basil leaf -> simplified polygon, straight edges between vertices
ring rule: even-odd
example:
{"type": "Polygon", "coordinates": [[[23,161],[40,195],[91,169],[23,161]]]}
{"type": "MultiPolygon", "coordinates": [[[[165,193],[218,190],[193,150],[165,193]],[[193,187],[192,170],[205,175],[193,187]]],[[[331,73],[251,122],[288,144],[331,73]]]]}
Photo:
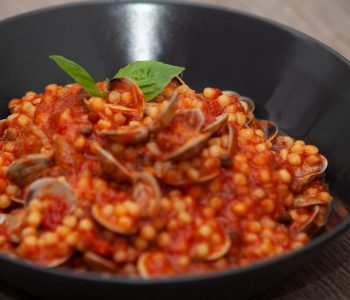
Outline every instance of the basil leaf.
{"type": "Polygon", "coordinates": [[[178,75],[185,70],[185,68],[162,63],[161,62],[149,60],[150,61],[136,61],[129,64],[120,70],[113,78],[127,77],[135,81],[143,93],[145,98],[145,102],[149,101],[159,94],[169,83],[171,79],[178,75]]]}
{"type": "Polygon", "coordinates": [[[82,67],[76,63],[62,56],[56,55],[51,55],[50,58],[54,60],[61,69],[62,69],[79,84],[83,87],[90,97],[96,96],[105,98],[105,92],[100,92],[96,86],[96,82],[86,70],[82,67]]]}

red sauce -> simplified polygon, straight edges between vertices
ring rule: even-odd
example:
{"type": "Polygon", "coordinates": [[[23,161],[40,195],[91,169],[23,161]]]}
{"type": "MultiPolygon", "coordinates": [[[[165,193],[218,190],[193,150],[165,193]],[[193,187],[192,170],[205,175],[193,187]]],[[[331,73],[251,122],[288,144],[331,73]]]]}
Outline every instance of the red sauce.
{"type": "Polygon", "coordinates": [[[42,228],[45,230],[52,230],[56,229],[57,226],[61,224],[64,217],[67,214],[69,206],[67,202],[67,200],[53,196],[54,195],[48,195],[43,197],[43,201],[48,203],[48,204],[47,208],[43,211],[43,215],[42,228]]]}

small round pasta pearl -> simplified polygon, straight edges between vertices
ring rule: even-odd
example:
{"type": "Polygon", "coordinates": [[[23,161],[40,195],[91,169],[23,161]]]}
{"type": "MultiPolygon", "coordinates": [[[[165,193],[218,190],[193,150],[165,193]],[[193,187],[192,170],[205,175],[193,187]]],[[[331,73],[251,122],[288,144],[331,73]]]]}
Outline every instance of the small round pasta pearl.
{"type": "Polygon", "coordinates": [[[288,154],[288,161],[290,165],[294,166],[298,166],[300,165],[302,161],[300,155],[295,153],[292,153],[288,154]]]}

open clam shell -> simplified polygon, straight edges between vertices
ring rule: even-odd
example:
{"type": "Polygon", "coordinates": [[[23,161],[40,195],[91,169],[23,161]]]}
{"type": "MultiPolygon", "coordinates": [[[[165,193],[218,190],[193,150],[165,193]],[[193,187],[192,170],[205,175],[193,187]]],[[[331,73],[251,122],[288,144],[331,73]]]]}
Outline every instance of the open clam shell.
{"type": "Polygon", "coordinates": [[[134,144],[143,142],[147,140],[149,136],[149,129],[145,126],[123,126],[116,129],[104,130],[98,131],[97,133],[101,136],[105,137],[111,140],[119,143],[134,144]]]}
{"type": "Polygon", "coordinates": [[[150,131],[153,132],[157,132],[162,129],[166,127],[170,124],[174,117],[176,113],[179,98],[177,92],[174,92],[165,108],[164,108],[162,112],[160,112],[153,124],[150,127],[150,131]]]}
{"type": "Polygon", "coordinates": [[[201,110],[197,108],[194,108],[190,109],[182,109],[177,111],[176,115],[177,119],[182,119],[182,120],[185,124],[186,127],[192,130],[199,131],[202,127],[205,121],[205,118],[201,110]]]}
{"type": "Polygon", "coordinates": [[[91,107],[88,99],[83,99],[83,103],[85,107],[89,112],[93,112],[97,114],[101,119],[107,119],[107,118],[104,114],[104,113],[99,111],[99,112],[92,109],[92,107],[91,107]]]}
{"type": "Polygon", "coordinates": [[[103,212],[103,206],[97,203],[92,206],[92,208],[91,212],[94,219],[102,226],[113,232],[124,235],[130,235],[135,234],[138,230],[138,224],[133,219],[131,223],[126,226],[122,219],[116,216],[105,216],[103,212]]]}
{"type": "Polygon", "coordinates": [[[169,153],[164,154],[162,158],[164,160],[178,160],[187,159],[192,157],[205,147],[211,135],[212,135],[219,130],[226,124],[228,117],[229,116],[225,114],[220,116],[213,122],[206,127],[207,128],[202,129],[205,119],[203,114],[200,110],[195,108],[196,109],[186,109],[178,111],[175,117],[175,122],[180,122],[180,124],[184,124],[182,130],[187,130],[191,132],[193,131],[193,135],[186,141],[180,146],[173,151],[169,153]]]}
{"type": "Polygon", "coordinates": [[[97,133],[100,135],[109,138],[109,139],[119,143],[125,143],[134,144],[143,142],[147,140],[149,136],[150,132],[156,132],[162,129],[170,124],[175,115],[177,107],[178,99],[177,93],[174,93],[169,102],[164,109],[158,116],[152,125],[148,126],[139,126],[135,127],[131,126],[123,126],[113,130],[102,130],[97,133]]]}
{"type": "Polygon", "coordinates": [[[294,178],[292,186],[295,190],[301,190],[303,186],[307,185],[309,182],[319,175],[323,174],[327,168],[328,167],[328,163],[327,159],[323,156],[321,154],[322,161],[318,164],[314,166],[308,166],[305,164],[299,168],[296,168],[294,172],[294,178]]]}
{"type": "Polygon", "coordinates": [[[129,170],[122,164],[109,152],[97,144],[94,146],[98,154],[103,172],[117,181],[129,181],[133,180],[135,174],[133,172],[129,170]]]}
{"type": "Polygon", "coordinates": [[[240,101],[247,103],[249,112],[253,113],[254,112],[256,107],[255,106],[255,102],[250,98],[245,96],[241,96],[240,101]]]}
{"type": "MultiPolygon", "coordinates": [[[[310,231],[314,226],[314,222],[316,218],[320,212],[320,206],[316,205],[315,205],[312,210],[312,214],[310,216],[307,221],[302,224],[299,229],[300,233],[302,231],[306,232],[310,231]]],[[[313,232],[314,230],[314,229],[312,230],[313,232]]]]}
{"type": "Polygon", "coordinates": [[[91,269],[99,271],[109,271],[111,272],[116,271],[117,268],[114,262],[103,257],[91,251],[86,251],[83,256],[84,260],[88,265],[91,269]]]}
{"type": "Polygon", "coordinates": [[[238,136],[236,128],[233,125],[229,124],[227,125],[228,131],[228,135],[229,143],[227,151],[229,156],[234,153],[237,152],[238,146],[238,136]]]}
{"type": "Polygon", "coordinates": [[[192,157],[197,153],[204,148],[207,143],[208,139],[210,138],[210,134],[199,134],[197,135],[186,142],[181,146],[174,151],[168,154],[164,155],[163,160],[176,160],[187,159],[192,157]]]}
{"type": "Polygon", "coordinates": [[[69,184],[63,181],[58,180],[57,178],[50,177],[46,177],[37,180],[31,183],[27,189],[24,198],[24,205],[27,206],[32,199],[41,199],[43,196],[50,195],[66,200],[72,207],[76,201],[75,195],[69,184]]]}
{"type": "Polygon", "coordinates": [[[179,87],[181,85],[186,85],[185,81],[179,76],[177,76],[173,78],[172,81],[173,82],[177,83],[179,87]]]}
{"type": "Polygon", "coordinates": [[[4,224],[7,219],[7,214],[1,213],[0,214],[0,225],[4,224]]]}
{"type": "Polygon", "coordinates": [[[228,114],[222,114],[216,118],[216,120],[203,129],[202,130],[201,132],[207,134],[212,135],[222,128],[224,127],[224,126],[227,122],[228,118],[228,114]]]}
{"type": "Polygon", "coordinates": [[[231,239],[229,236],[225,235],[224,242],[221,244],[213,248],[210,254],[210,255],[205,259],[209,261],[218,259],[226,255],[229,251],[232,245],[231,239]]]}
{"type": "Polygon", "coordinates": [[[278,132],[278,126],[273,122],[269,120],[255,120],[250,123],[251,128],[260,129],[264,132],[265,136],[268,141],[271,141],[277,136],[278,132]]]}
{"type": "Polygon", "coordinates": [[[38,154],[31,154],[19,159],[14,161],[10,166],[6,174],[7,178],[8,178],[14,183],[22,187],[27,185],[36,179],[41,177],[46,170],[52,165],[52,156],[44,153],[38,154]]]}
{"type": "Polygon", "coordinates": [[[19,243],[21,239],[21,234],[26,225],[26,220],[27,214],[26,210],[22,209],[14,209],[16,210],[12,210],[9,214],[2,214],[2,220],[6,225],[8,229],[10,234],[10,238],[11,242],[15,243],[19,243]]]}
{"type": "MultiPolygon", "coordinates": [[[[58,241],[58,244],[52,245],[39,244],[35,246],[29,252],[26,258],[35,263],[44,267],[49,268],[53,268],[61,265],[68,261],[74,253],[74,249],[66,243],[65,239],[58,241]]],[[[21,243],[20,247],[23,245],[21,243]]]]}
{"type": "Polygon", "coordinates": [[[170,261],[167,256],[163,253],[158,251],[148,252],[143,254],[138,258],[137,265],[137,269],[139,274],[142,278],[147,279],[157,277],[161,277],[170,276],[176,273],[170,261]]]}
{"type": "Polygon", "coordinates": [[[145,172],[137,173],[134,179],[133,196],[134,201],[138,204],[141,209],[141,215],[144,217],[154,217],[158,215],[160,207],[161,192],[157,180],[150,174],[145,172]]]}
{"type": "Polygon", "coordinates": [[[240,101],[247,103],[249,112],[253,113],[255,110],[255,103],[251,98],[244,96],[242,96],[238,93],[234,91],[230,90],[225,90],[221,92],[225,95],[233,96],[237,96],[240,97],[240,101]]]}
{"type": "Polygon", "coordinates": [[[63,264],[68,261],[71,257],[74,251],[72,249],[68,254],[63,256],[52,258],[52,259],[45,262],[36,262],[39,264],[43,266],[48,268],[52,268],[57,267],[63,264]]]}
{"type": "Polygon", "coordinates": [[[176,166],[173,165],[172,162],[156,162],[155,167],[155,173],[156,175],[162,182],[172,186],[179,186],[188,185],[189,181],[186,175],[186,174],[177,172],[178,176],[173,176],[173,174],[172,174],[174,170],[176,171],[177,170],[176,166]]]}
{"type": "Polygon", "coordinates": [[[312,206],[319,205],[329,205],[329,202],[325,202],[322,200],[314,196],[307,196],[303,195],[296,198],[294,203],[294,207],[299,208],[312,206]]]}
{"type": "Polygon", "coordinates": [[[115,78],[110,81],[107,88],[109,92],[110,92],[116,89],[123,89],[127,88],[130,93],[132,94],[132,98],[134,102],[132,103],[131,107],[117,104],[107,104],[113,113],[119,112],[125,114],[132,114],[142,116],[144,112],[144,104],[145,106],[144,96],[142,92],[136,83],[131,79],[127,77],[122,77],[120,78],[115,78]]]}
{"type": "Polygon", "coordinates": [[[240,96],[239,93],[231,90],[224,90],[221,92],[225,95],[234,96],[240,96]]]}

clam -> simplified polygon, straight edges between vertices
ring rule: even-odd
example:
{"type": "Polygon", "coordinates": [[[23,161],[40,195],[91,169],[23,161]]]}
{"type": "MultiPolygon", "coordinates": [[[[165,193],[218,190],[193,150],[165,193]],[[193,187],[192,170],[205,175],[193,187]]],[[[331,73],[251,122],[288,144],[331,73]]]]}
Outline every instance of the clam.
{"type": "MultiPolygon", "coordinates": [[[[127,77],[123,77],[119,78],[115,78],[109,81],[107,85],[106,89],[108,93],[114,90],[118,89],[123,91],[125,90],[130,91],[133,102],[128,106],[122,104],[106,103],[105,102],[105,106],[110,109],[114,113],[120,113],[128,115],[136,115],[142,117],[144,112],[144,96],[142,92],[136,83],[131,79],[127,77]]],[[[87,109],[96,113],[102,118],[105,119],[105,115],[101,112],[93,110],[89,103],[88,99],[84,99],[84,104],[87,109]]]]}
{"type": "Polygon", "coordinates": [[[331,203],[324,203],[320,204],[316,201],[310,201],[310,203],[302,203],[295,209],[303,209],[309,212],[308,218],[301,223],[296,219],[294,224],[292,224],[292,228],[298,232],[302,231],[306,232],[311,236],[317,232],[320,228],[326,224],[327,220],[330,211],[329,204],[331,203]]]}
{"type": "Polygon", "coordinates": [[[176,273],[168,257],[162,252],[155,251],[153,252],[148,252],[143,254],[138,258],[137,265],[137,269],[139,274],[142,278],[147,279],[155,277],[159,277],[170,276],[176,273]]]}
{"type": "MultiPolygon", "coordinates": [[[[192,157],[205,147],[211,135],[212,135],[222,128],[226,123],[229,116],[225,114],[220,116],[213,122],[203,129],[198,133],[204,122],[204,117],[201,111],[197,109],[191,109],[189,110],[183,110],[180,114],[190,114],[190,116],[186,117],[186,125],[188,125],[195,130],[194,136],[189,139],[182,145],[173,151],[174,152],[167,153],[163,156],[163,160],[178,160],[187,159],[192,157]]],[[[185,126],[184,130],[189,126],[185,126]]]]}
{"type": "Polygon", "coordinates": [[[29,202],[34,199],[40,199],[45,196],[50,195],[66,200],[70,207],[74,205],[76,201],[75,195],[69,184],[64,181],[59,180],[56,178],[50,177],[46,177],[37,180],[31,183],[28,187],[24,196],[24,206],[28,206],[29,202]]]}
{"type": "Polygon", "coordinates": [[[95,144],[95,148],[98,154],[103,172],[117,181],[129,181],[133,180],[134,176],[135,176],[133,172],[128,170],[125,166],[120,163],[112,154],[97,144],[95,144]]]}
{"type": "Polygon", "coordinates": [[[236,152],[238,146],[236,130],[233,125],[227,124],[228,136],[228,141],[229,141],[225,155],[217,159],[218,163],[218,169],[212,168],[208,171],[201,166],[199,169],[200,175],[198,179],[196,180],[188,178],[186,173],[178,170],[177,166],[168,160],[185,160],[191,157],[205,147],[208,137],[202,138],[201,134],[198,136],[199,142],[194,138],[190,140],[181,147],[177,149],[177,152],[171,154],[174,156],[168,155],[163,162],[157,162],[155,165],[156,176],[161,179],[165,183],[174,186],[181,186],[188,185],[194,182],[197,183],[204,183],[209,181],[220,175],[220,171],[219,167],[220,165],[224,168],[231,167],[232,165],[231,157],[232,153],[236,152]],[[199,149],[192,146],[192,142],[197,143],[199,149]]]}
{"type": "Polygon", "coordinates": [[[199,134],[186,142],[181,146],[173,151],[173,152],[166,154],[163,156],[163,160],[167,161],[168,160],[176,160],[187,159],[192,157],[201,150],[205,147],[210,136],[209,134],[199,134]]]}
{"type": "Polygon", "coordinates": [[[183,124],[185,128],[187,128],[190,130],[200,131],[205,121],[205,118],[201,110],[197,108],[193,108],[191,109],[184,109],[178,110],[176,114],[176,118],[175,122],[183,124]]]}
{"type": "Polygon", "coordinates": [[[312,209],[312,213],[307,221],[303,223],[299,229],[299,231],[307,231],[311,235],[315,233],[319,228],[326,224],[327,218],[330,211],[330,206],[333,200],[327,201],[323,201],[315,196],[307,195],[301,195],[297,197],[294,203],[294,207],[297,209],[308,208],[312,209]]]}
{"type": "Polygon", "coordinates": [[[236,96],[240,97],[240,101],[247,103],[249,112],[253,113],[255,110],[255,105],[254,101],[250,98],[245,96],[240,96],[237,92],[229,90],[226,90],[221,92],[225,95],[234,96],[236,96]]]}
{"type": "Polygon", "coordinates": [[[294,206],[296,208],[300,208],[312,206],[319,205],[328,205],[329,203],[330,202],[325,202],[321,200],[314,196],[309,196],[303,195],[301,196],[300,196],[295,199],[294,206]]]}
{"type": "Polygon", "coordinates": [[[121,105],[115,104],[107,104],[107,107],[114,113],[121,113],[127,115],[141,114],[139,113],[141,112],[137,112],[139,111],[132,108],[129,108],[121,105]]]}
{"type": "Polygon", "coordinates": [[[170,124],[174,117],[176,113],[179,98],[177,92],[173,93],[166,106],[159,114],[152,125],[150,127],[150,131],[153,132],[157,132],[162,129],[166,127],[170,124]]]}
{"type": "MultiPolygon", "coordinates": [[[[24,199],[24,205],[27,207],[31,200],[35,199],[42,200],[46,196],[53,196],[65,200],[68,204],[71,211],[74,206],[75,202],[75,196],[72,190],[69,185],[65,182],[52,177],[45,177],[37,180],[30,184],[25,194],[24,199]]],[[[39,264],[48,268],[52,268],[63,264],[73,255],[74,249],[63,241],[60,241],[60,246],[54,246],[44,245],[40,246],[40,249],[35,252],[36,257],[31,257],[31,259],[39,264]]]]}
{"type": "Polygon", "coordinates": [[[316,218],[320,212],[320,206],[316,205],[315,205],[312,210],[312,213],[307,221],[302,224],[299,228],[300,233],[302,231],[306,232],[311,231],[315,231],[311,228],[315,225],[314,222],[316,218]]]}
{"type": "Polygon", "coordinates": [[[101,119],[107,119],[107,118],[104,114],[103,112],[93,110],[91,107],[88,99],[83,99],[83,103],[85,107],[89,112],[93,112],[97,114],[101,119]]]}
{"type": "Polygon", "coordinates": [[[274,141],[274,142],[272,146],[273,151],[279,153],[284,149],[290,150],[294,143],[294,139],[286,135],[282,135],[280,132],[279,134],[274,141]]]}
{"type": "Polygon", "coordinates": [[[1,213],[0,214],[0,225],[4,224],[7,219],[7,214],[1,213]]]}
{"type": "Polygon", "coordinates": [[[224,242],[221,244],[213,247],[213,248],[210,254],[210,255],[205,259],[209,261],[218,259],[226,255],[229,251],[232,245],[231,240],[231,239],[229,236],[225,235],[224,242]]]}
{"type": "Polygon", "coordinates": [[[228,114],[223,114],[219,116],[218,116],[215,121],[210,124],[201,131],[203,133],[211,135],[215,133],[219,130],[224,127],[224,126],[227,122],[228,118],[228,114]]]}
{"type": "Polygon", "coordinates": [[[160,130],[169,125],[175,115],[177,107],[178,99],[177,93],[174,93],[170,99],[168,103],[164,109],[150,126],[146,126],[142,125],[138,126],[127,126],[129,125],[118,127],[117,129],[103,130],[99,131],[98,134],[116,142],[121,143],[125,143],[134,144],[143,142],[147,140],[151,132],[156,132],[160,130]]]}
{"type": "Polygon", "coordinates": [[[229,141],[228,150],[228,156],[230,156],[237,151],[238,147],[238,137],[236,128],[230,124],[227,125],[228,131],[228,137],[229,141]]]}
{"type": "Polygon", "coordinates": [[[122,91],[126,87],[131,94],[134,101],[131,108],[123,105],[113,104],[108,104],[108,106],[111,110],[111,111],[115,113],[119,112],[125,114],[131,114],[135,115],[142,116],[144,112],[144,96],[142,92],[136,83],[131,79],[127,77],[123,77],[119,78],[115,78],[110,81],[108,87],[109,92],[118,89],[122,89],[122,91]]]}
{"type": "MultiPolygon", "coordinates": [[[[58,257],[54,257],[49,259],[44,262],[42,261],[38,261],[37,263],[47,268],[52,268],[57,267],[63,264],[68,261],[71,257],[74,251],[71,248],[70,251],[65,255],[58,255],[58,257]]],[[[41,249],[40,251],[42,251],[41,249]]]]}
{"type": "Polygon", "coordinates": [[[225,95],[234,96],[240,96],[239,93],[236,92],[231,90],[224,90],[221,92],[225,95]]]}
{"type": "Polygon", "coordinates": [[[328,221],[328,217],[330,213],[330,211],[329,207],[325,206],[320,206],[320,211],[315,219],[316,230],[324,226],[328,221]]]}
{"type": "Polygon", "coordinates": [[[137,173],[134,179],[133,193],[133,197],[134,201],[138,204],[141,209],[141,215],[144,217],[154,217],[158,215],[160,206],[161,192],[157,180],[150,174],[145,172],[137,173]]]}
{"type": "MultiPolygon", "coordinates": [[[[151,175],[145,172],[135,173],[133,179],[133,192],[132,197],[134,202],[137,203],[141,210],[141,217],[148,218],[157,216],[159,212],[161,193],[157,180],[151,175]]],[[[130,222],[126,225],[122,218],[114,215],[105,215],[103,209],[104,205],[97,203],[92,206],[92,214],[95,220],[101,225],[111,231],[114,232],[125,235],[131,235],[136,233],[138,229],[137,219],[133,217],[130,222]]]]}
{"type": "Polygon", "coordinates": [[[148,128],[148,127],[140,125],[141,126],[123,126],[119,127],[116,129],[106,130],[102,130],[97,132],[99,135],[107,138],[113,141],[120,143],[125,143],[134,144],[143,142],[147,140],[149,136],[150,132],[148,128]]]}
{"type": "Polygon", "coordinates": [[[18,197],[20,194],[19,192],[18,195],[12,196],[11,199],[13,202],[23,205],[24,204],[24,200],[18,197]]]}
{"type": "Polygon", "coordinates": [[[240,101],[247,103],[249,112],[252,113],[255,111],[255,105],[254,101],[250,98],[249,97],[241,96],[240,101]]]}
{"type": "Polygon", "coordinates": [[[277,136],[278,131],[278,127],[274,122],[267,120],[255,120],[250,123],[250,127],[257,129],[261,129],[264,133],[266,138],[266,140],[271,141],[277,136]]]}
{"type": "Polygon", "coordinates": [[[304,164],[300,167],[295,169],[294,172],[294,179],[292,185],[293,189],[297,190],[301,190],[303,186],[307,184],[312,180],[319,175],[320,175],[325,172],[326,168],[327,170],[328,163],[327,159],[323,156],[321,154],[321,159],[322,161],[318,164],[311,166],[304,164]]]}
{"type": "Polygon", "coordinates": [[[91,269],[99,271],[108,271],[112,272],[117,270],[116,266],[113,261],[107,259],[91,251],[86,251],[83,256],[84,260],[88,265],[91,269]]]}
{"type": "Polygon", "coordinates": [[[15,243],[19,243],[21,239],[21,234],[27,223],[26,222],[27,212],[23,209],[14,209],[16,210],[12,210],[9,214],[2,214],[3,221],[9,231],[10,237],[11,242],[15,243]]]}
{"type": "Polygon", "coordinates": [[[190,182],[187,177],[185,173],[176,172],[178,168],[171,162],[156,162],[155,165],[155,171],[157,178],[158,178],[163,182],[169,185],[174,186],[179,186],[188,185],[190,182]],[[173,176],[175,171],[176,173],[177,176],[173,176]]]}
{"type": "Polygon", "coordinates": [[[178,86],[182,85],[186,85],[185,81],[179,76],[177,76],[173,78],[172,81],[173,82],[177,84],[178,86]]]}
{"type": "Polygon", "coordinates": [[[6,174],[7,178],[12,182],[22,187],[27,185],[36,179],[41,177],[46,170],[52,165],[52,156],[44,153],[38,154],[30,154],[19,159],[14,161],[10,166],[6,174]]]}
{"type": "Polygon", "coordinates": [[[209,174],[204,174],[200,176],[200,178],[196,181],[194,182],[199,183],[204,183],[212,180],[218,176],[220,175],[220,171],[218,170],[213,170],[215,171],[211,171],[213,172],[209,174]]]}
{"type": "MultiPolygon", "coordinates": [[[[37,264],[47,268],[52,268],[57,267],[63,264],[69,260],[74,253],[74,249],[66,243],[65,239],[58,241],[58,244],[51,245],[39,244],[33,247],[26,257],[24,257],[37,264]]],[[[21,244],[19,247],[23,246],[21,244]]]]}
{"type": "MultiPolygon", "coordinates": [[[[39,246],[43,248],[38,249],[36,245],[35,252],[32,252],[32,257],[31,255],[30,260],[35,262],[45,267],[51,268],[56,267],[66,262],[72,255],[74,250],[67,245],[61,243],[60,248],[63,246],[67,247],[65,252],[61,253],[61,249],[56,249],[59,251],[55,252],[56,248],[52,249],[52,246],[48,249],[44,246],[39,246]]],[[[21,243],[21,235],[23,230],[27,225],[27,210],[23,209],[16,209],[7,214],[0,214],[0,225],[5,224],[9,232],[10,240],[13,243],[17,244],[21,243]]],[[[21,245],[18,246],[21,247],[21,245]]]]}
{"type": "Polygon", "coordinates": [[[91,212],[94,219],[102,226],[113,232],[124,235],[130,235],[135,234],[138,230],[138,226],[137,222],[133,219],[131,219],[131,222],[127,224],[124,223],[122,219],[115,216],[114,215],[110,216],[105,216],[103,212],[103,206],[97,203],[92,206],[92,208],[91,212]]]}

